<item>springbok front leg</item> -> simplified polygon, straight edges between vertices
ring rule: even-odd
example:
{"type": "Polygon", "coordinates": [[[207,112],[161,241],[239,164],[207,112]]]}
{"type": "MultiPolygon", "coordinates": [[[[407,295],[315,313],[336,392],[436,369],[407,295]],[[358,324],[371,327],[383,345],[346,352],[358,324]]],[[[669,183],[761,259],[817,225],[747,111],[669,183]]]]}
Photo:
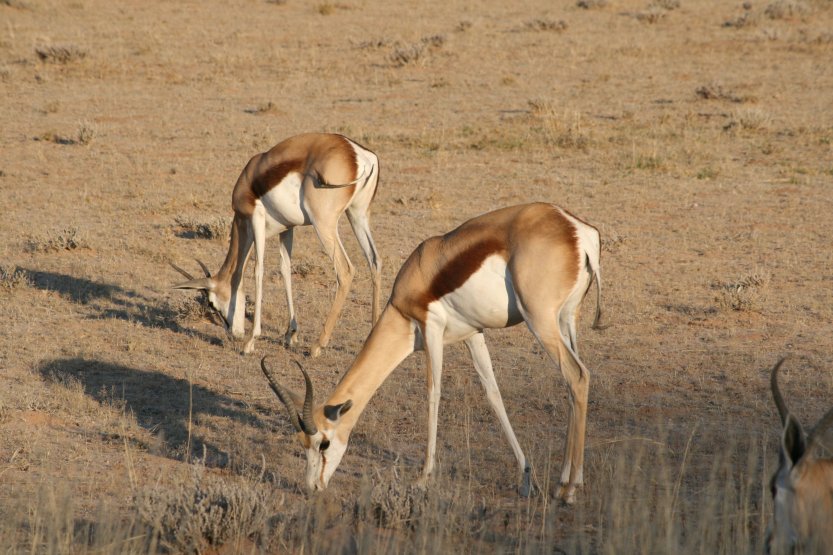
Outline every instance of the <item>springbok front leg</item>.
{"type": "Polygon", "coordinates": [[[531,469],[515,435],[504,406],[502,398],[495,377],[490,356],[485,341],[484,333],[479,332],[464,341],[471,355],[476,369],[486,393],[487,398],[500,423],[518,462],[522,476],[521,485],[519,489],[520,496],[527,497],[532,492],[531,475],[531,469]]]}
{"type": "Polygon", "coordinates": [[[252,333],[250,338],[245,345],[243,351],[247,354],[253,352],[255,339],[261,335],[262,331],[261,327],[262,315],[263,285],[266,230],[266,217],[265,210],[262,206],[258,206],[255,210],[251,219],[252,233],[254,240],[255,254],[256,258],[255,263],[255,307],[252,333]]]}
{"type": "Polygon", "coordinates": [[[279,248],[281,257],[280,266],[280,272],[284,285],[287,303],[288,313],[288,320],[287,329],[284,336],[284,342],[285,346],[289,347],[297,342],[297,330],[298,328],[295,316],[291,277],[291,259],[294,235],[294,228],[290,228],[280,234],[279,248]]]}
{"type": "Polygon", "coordinates": [[[443,337],[445,322],[438,322],[438,317],[429,314],[427,322],[422,330],[426,357],[426,372],[428,396],[428,438],[422,476],[420,482],[425,485],[433,472],[435,464],[438,423],[439,405],[441,397],[441,383],[443,359],[443,337]]]}

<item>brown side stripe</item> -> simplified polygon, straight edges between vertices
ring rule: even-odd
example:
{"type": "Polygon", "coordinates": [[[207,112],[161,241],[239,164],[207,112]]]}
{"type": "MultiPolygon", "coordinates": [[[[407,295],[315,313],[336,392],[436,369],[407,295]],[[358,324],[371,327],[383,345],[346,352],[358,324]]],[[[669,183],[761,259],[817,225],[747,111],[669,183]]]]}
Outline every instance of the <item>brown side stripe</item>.
{"type": "Polygon", "coordinates": [[[444,267],[435,275],[429,287],[424,300],[426,305],[454,291],[464,284],[482,265],[485,259],[490,255],[504,251],[505,247],[504,243],[495,238],[490,238],[470,245],[446,263],[444,267]]]}
{"type": "Polygon", "coordinates": [[[281,162],[269,168],[265,171],[257,175],[253,179],[251,188],[256,198],[261,198],[280,182],[285,176],[291,172],[301,172],[303,169],[303,160],[299,159],[294,159],[281,162]]]}

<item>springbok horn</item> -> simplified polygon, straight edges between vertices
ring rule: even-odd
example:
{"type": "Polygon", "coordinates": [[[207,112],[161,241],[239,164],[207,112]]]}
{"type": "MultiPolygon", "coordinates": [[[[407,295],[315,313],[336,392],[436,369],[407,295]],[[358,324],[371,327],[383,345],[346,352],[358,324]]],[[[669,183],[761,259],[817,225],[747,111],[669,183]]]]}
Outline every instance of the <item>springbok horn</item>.
{"type": "Polygon", "coordinates": [[[173,263],[174,262],[169,262],[170,266],[189,280],[194,280],[195,278],[189,273],[173,263]]]}
{"type": "Polygon", "coordinates": [[[777,373],[785,359],[781,358],[773,368],[771,374],[771,387],[773,398],[779,414],[782,426],[785,424],[788,412],[788,410],[777,383],[777,373]]]}
{"type": "Polygon", "coordinates": [[[833,409],[831,407],[817,423],[811,431],[809,432],[807,442],[807,447],[806,451],[810,451],[814,446],[814,444],[818,437],[823,434],[826,429],[833,423],[833,409]]]}
{"type": "Polygon", "coordinates": [[[317,432],[317,428],[312,417],[313,401],[313,387],[310,379],[307,373],[301,364],[296,360],[295,362],[303,374],[306,386],[305,398],[303,407],[302,422],[305,432],[309,435],[315,435],[317,432]]]}
{"type": "Polygon", "coordinates": [[[207,267],[203,262],[198,259],[195,259],[202,269],[206,278],[210,278],[211,276],[210,272],[207,267]]]}
{"type": "Polygon", "coordinates": [[[266,357],[264,356],[261,361],[261,367],[264,374],[268,381],[271,388],[280,400],[285,406],[289,414],[290,421],[297,432],[304,432],[301,424],[297,410],[293,402],[293,398],[291,394],[281,386],[275,378],[271,370],[267,368],[265,363],[266,357]]]}

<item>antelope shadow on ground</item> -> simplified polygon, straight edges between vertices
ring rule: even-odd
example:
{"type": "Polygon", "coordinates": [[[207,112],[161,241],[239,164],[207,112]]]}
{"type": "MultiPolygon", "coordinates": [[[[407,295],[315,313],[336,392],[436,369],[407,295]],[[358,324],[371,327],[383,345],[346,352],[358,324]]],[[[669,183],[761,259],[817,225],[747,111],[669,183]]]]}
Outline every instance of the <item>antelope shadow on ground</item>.
{"type": "Polygon", "coordinates": [[[139,323],[143,326],[163,329],[195,336],[208,343],[216,345],[222,343],[220,338],[198,332],[178,324],[176,312],[156,298],[152,298],[138,292],[114,284],[100,283],[84,278],[59,273],[21,268],[35,288],[47,291],[53,291],[70,301],[86,308],[85,317],[89,319],[110,318],[139,323]]]}

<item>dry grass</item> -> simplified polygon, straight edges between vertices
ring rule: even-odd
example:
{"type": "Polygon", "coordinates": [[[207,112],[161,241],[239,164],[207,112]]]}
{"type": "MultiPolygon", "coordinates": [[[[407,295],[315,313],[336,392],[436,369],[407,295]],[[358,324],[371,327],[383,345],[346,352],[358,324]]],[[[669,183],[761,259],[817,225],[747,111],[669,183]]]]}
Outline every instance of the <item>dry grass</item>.
{"type": "MultiPolygon", "coordinates": [[[[765,483],[777,457],[778,425],[767,387],[768,370],[781,355],[792,355],[782,386],[802,421],[816,421],[833,399],[833,315],[829,253],[833,130],[827,120],[833,81],[829,66],[833,13],[823,1],[724,4],[699,0],[535,1],[525,6],[492,1],[473,7],[453,2],[284,2],[56,2],[0,2],[1,145],[0,291],[5,315],[0,351],[0,546],[13,553],[364,553],[759,553],[771,510],[765,483]],[[334,297],[333,270],[312,229],[295,231],[293,286],[300,330],[298,346],[283,347],[286,311],[275,240],[267,242],[263,336],[251,358],[208,317],[201,294],[169,289],[182,279],[166,261],[218,268],[226,251],[232,187],[247,159],[284,138],[307,130],[343,132],[379,154],[382,172],[370,219],[389,291],[398,267],[421,241],[489,209],[536,200],[554,201],[601,229],[604,332],[591,332],[592,294],[582,310],[578,342],[591,376],[584,489],[571,509],[555,503],[568,408],[561,374],[523,326],[486,332],[498,382],[518,439],[531,462],[539,496],[519,500],[514,458],[487,403],[465,347],[450,344],[445,352],[436,480],[425,490],[416,489],[426,437],[424,356],[412,355],[385,381],[361,417],[341,466],[324,495],[303,494],[303,452],[256,364],[267,353],[289,387],[301,387],[293,359],[303,360],[322,403],[358,351],[370,328],[370,276],[345,217],[339,231],[357,274],[330,347],[316,360],[305,359],[334,297]]],[[[252,270],[246,271],[243,289],[253,293],[252,270]]]]}
{"type": "Polygon", "coordinates": [[[26,248],[27,252],[38,253],[58,252],[63,250],[72,251],[87,246],[86,234],[81,231],[77,226],[64,227],[66,228],[53,229],[43,234],[30,238],[27,242],[26,248]]]}

